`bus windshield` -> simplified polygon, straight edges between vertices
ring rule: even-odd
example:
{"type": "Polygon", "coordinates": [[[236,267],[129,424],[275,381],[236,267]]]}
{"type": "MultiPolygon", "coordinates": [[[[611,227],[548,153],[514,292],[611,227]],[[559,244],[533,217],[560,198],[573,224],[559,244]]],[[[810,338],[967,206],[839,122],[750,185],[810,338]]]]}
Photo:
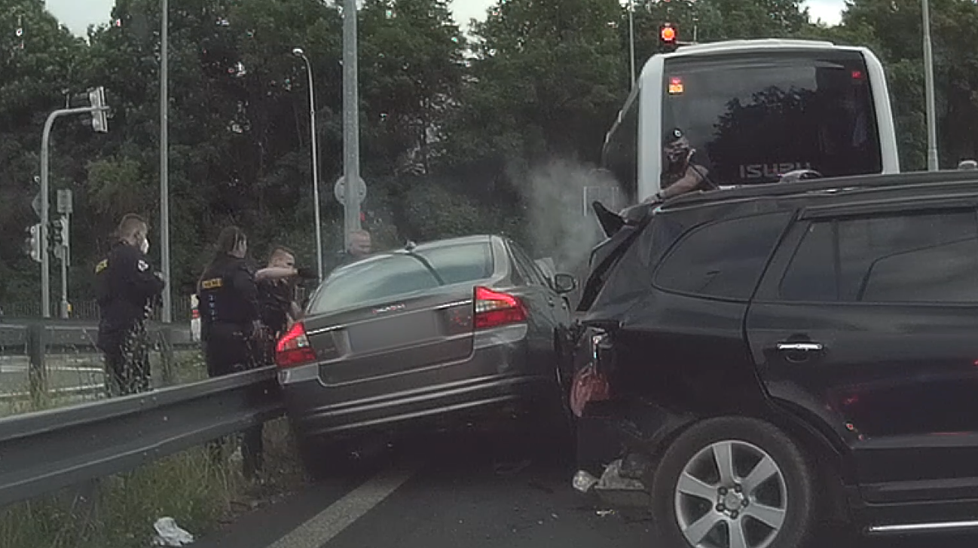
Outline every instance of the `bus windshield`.
{"type": "Polygon", "coordinates": [[[736,56],[680,57],[667,60],[664,68],[662,130],[681,129],[695,151],[690,163],[707,172],[712,181],[721,186],[776,182],[781,174],[798,169],[814,169],[826,177],[878,173],[882,170],[879,133],[865,61],[859,51],[759,52],[736,56]]]}

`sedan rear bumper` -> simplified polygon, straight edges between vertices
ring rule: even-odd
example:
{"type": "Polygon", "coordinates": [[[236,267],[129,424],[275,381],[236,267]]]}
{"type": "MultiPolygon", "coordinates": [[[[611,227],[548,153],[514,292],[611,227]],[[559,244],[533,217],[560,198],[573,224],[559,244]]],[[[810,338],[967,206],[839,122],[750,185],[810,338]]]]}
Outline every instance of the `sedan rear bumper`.
{"type": "Polygon", "coordinates": [[[373,398],[312,407],[307,405],[311,398],[295,387],[286,390],[286,404],[294,426],[302,437],[343,437],[368,430],[383,430],[416,423],[437,423],[441,419],[476,420],[497,418],[531,410],[536,400],[546,389],[547,377],[499,375],[431,387],[426,389],[401,392],[373,398]]]}
{"type": "Polygon", "coordinates": [[[483,334],[477,341],[470,355],[460,360],[412,369],[395,374],[365,375],[361,380],[332,384],[325,381],[331,377],[317,365],[281,371],[280,376],[287,410],[294,429],[301,438],[315,438],[334,441],[370,432],[381,433],[418,428],[429,429],[483,426],[534,411],[552,403],[551,398],[557,392],[553,360],[535,350],[526,337],[526,326],[515,327],[483,334]]]}

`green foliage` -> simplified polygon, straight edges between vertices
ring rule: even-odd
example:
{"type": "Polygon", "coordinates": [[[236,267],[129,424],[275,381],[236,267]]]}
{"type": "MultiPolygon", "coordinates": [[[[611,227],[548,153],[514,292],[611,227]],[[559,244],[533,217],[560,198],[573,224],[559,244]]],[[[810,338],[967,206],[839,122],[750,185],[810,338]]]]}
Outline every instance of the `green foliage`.
{"type": "MultiPolygon", "coordinates": [[[[451,17],[448,0],[367,0],[359,14],[359,51],[362,171],[371,189],[364,207],[377,247],[471,232],[504,232],[532,244],[566,240],[566,233],[539,235],[540,226],[567,225],[539,219],[535,167],[559,161],[593,164],[599,160],[602,142],[630,87],[628,13],[617,0],[501,0],[466,35],[451,17]]],[[[192,288],[220,228],[231,222],[245,227],[258,257],[274,242],[293,246],[307,265],[314,259],[308,78],[304,62],[290,53],[295,46],[304,48],[314,75],[325,255],[329,264],[342,248],[342,208],[333,199],[332,184],[342,174],[342,18],[336,3],[317,0],[186,0],[170,17],[170,235],[175,295],[181,299],[192,288]]],[[[107,237],[119,216],[134,210],[148,215],[159,235],[159,3],[155,0],[117,0],[112,16],[122,24],[91,28],[86,43],[58,25],[40,0],[0,0],[0,273],[0,304],[23,304],[37,301],[37,266],[23,254],[24,229],[36,220],[28,205],[35,194],[41,126],[47,113],[65,104],[65,94],[105,85],[112,110],[109,134],[95,134],[72,118],[59,120],[52,135],[52,188],[74,188],[72,300],[92,297],[90,265],[105,251],[107,237]],[[13,32],[19,21],[26,30],[21,41],[13,32]]],[[[904,169],[920,169],[926,162],[918,0],[850,0],[841,26],[811,24],[800,0],[638,0],[634,16],[638,70],[658,49],[659,24],[674,21],[683,41],[770,37],[812,38],[871,47],[885,62],[904,169]]],[[[941,163],[949,167],[962,158],[978,156],[978,55],[978,6],[965,0],[932,0],[941,163]]],[[[159,246],[154,237],[151,254],[158,260],[159,246]]]]}

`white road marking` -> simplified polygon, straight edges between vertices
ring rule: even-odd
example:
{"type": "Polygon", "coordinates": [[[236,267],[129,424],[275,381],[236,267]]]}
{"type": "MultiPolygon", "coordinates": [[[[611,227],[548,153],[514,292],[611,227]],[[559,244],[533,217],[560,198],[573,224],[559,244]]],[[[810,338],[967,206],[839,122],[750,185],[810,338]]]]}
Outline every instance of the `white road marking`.
{"type": "Polygon", "coordinates": [[[274,543],[268,548],[319,548],[335,537],[346,528],[379,504],[412,477],[421,467],[421,463],[417,462],[411,464],[386,470],[370,479],[332,504],[320,513],[274,543]]]}

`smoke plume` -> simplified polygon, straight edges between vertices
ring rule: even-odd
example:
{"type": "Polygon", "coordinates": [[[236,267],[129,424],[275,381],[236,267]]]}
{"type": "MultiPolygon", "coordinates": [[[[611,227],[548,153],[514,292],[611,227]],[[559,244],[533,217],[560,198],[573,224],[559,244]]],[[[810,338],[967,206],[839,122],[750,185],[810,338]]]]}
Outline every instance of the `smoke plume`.
{"type": "Polygon", "coordinates": [[[622,207],[622,194],[615,180],[609,172],[566,161],[553,161],[530,171],[526,185],[522,185],[525,202],[528,206],[527,217],[530,225],[532,244],[538,255],[553,258],[558,269],[564,271],[577,271],[585,264],[592,248],[604,238],[590,205],[596,199],[615,212],[622,207]],[[585,188],[587,188],[587,203],[585,204],[585,188]]]}

